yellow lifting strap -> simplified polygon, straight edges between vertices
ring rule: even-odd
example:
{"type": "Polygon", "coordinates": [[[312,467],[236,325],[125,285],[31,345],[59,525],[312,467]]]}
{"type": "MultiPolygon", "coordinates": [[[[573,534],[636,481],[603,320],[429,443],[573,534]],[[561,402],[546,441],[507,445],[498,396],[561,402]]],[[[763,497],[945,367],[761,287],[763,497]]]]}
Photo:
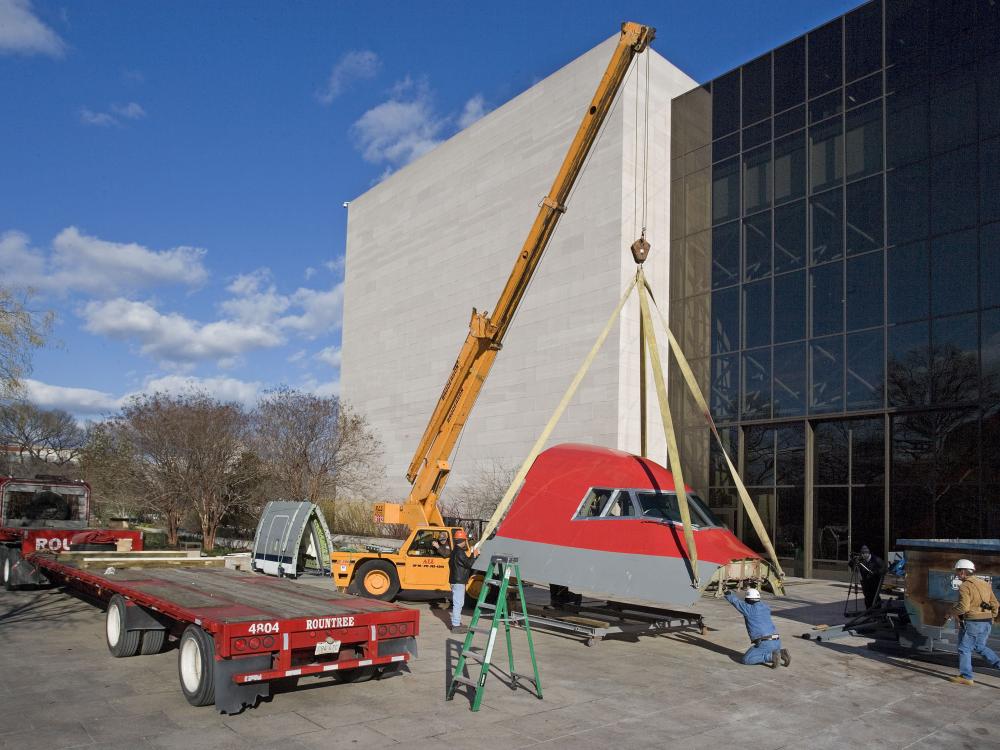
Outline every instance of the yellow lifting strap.
{"type": "Polygon", "coordinates": [[[683,527],[683,532],[688,555],[692,585],[696,588],[700,587],[697,565],[698,561],[697,550],[693,533],[687,495],[675,432],[667,398],[667,393],[663,371],[649,309],[646,284],[641,265],[637,272],[638,293],[643,326],[643,333],[649,353],[649,357],[652,367],[662,424],[667,445],[669,468],[672,474],[683,527]]]}
{"type": "Polygon", "coordinates": [[[707,403],[698,384],[694,374],[678,342],[672,333],[662,312],[653,298],[653,303],[661,323],[667,334],[670,348],[676,359],[689,390],[707,422],[722,452],[735,483],[746,514],[771,560],[779,579],[784,578],[784,573],[779,563],[771,541],[757,510],[722,440],[707,403]]]}
{"type": "Polygon", "coordinates": [[[491,535],[505,515],[534,461],[542,450],[607,338],[632,291],[636,286],[638,279],[633,279],[626,289],[620,301],[563,396],[552,415],[526,457],[493,514],[484,528],[481,537],[474,546],[475,551],[479,549],[485,539],[491,535]]]}

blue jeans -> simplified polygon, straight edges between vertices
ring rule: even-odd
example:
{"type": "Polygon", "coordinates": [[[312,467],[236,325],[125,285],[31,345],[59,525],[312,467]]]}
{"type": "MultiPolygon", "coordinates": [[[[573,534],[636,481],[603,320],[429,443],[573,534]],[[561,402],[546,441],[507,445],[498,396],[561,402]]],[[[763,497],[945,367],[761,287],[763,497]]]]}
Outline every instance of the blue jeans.
{"type": "Polygon", "coordinates": [[[961,676],[967,679],[973,679],[972,660],[973,651],[979,654],[994,668],[1000,667],[1000,657],[986,645],[992,629],[992,621],[983,620],[981,621],[965,621],[960,626],[958,643],[959,667],[961,676]]]}
{"type": "Polygon", "coordinates": [[[452,599],[451,622],[451,627],[457,627],[461,625],[461,616],[464,604],[465,594],[465,584],[453,583],[451,586],[452,599]]]}
{"type": "Polygon", "coordinates": [[[772,658],[771,654],[781,648],[781,641],[779,639],[761,641],[758,645],[752,645],[745,653],[742,658],[742,663],[746,665],[750,665],[770,663],[772,658]]]}

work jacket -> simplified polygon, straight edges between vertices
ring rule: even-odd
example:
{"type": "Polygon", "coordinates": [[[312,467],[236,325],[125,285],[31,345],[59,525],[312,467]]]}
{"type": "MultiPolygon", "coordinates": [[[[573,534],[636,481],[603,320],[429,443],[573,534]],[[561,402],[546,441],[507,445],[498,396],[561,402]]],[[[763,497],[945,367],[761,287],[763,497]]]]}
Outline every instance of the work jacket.
{"type": "Polygon", "coordinates": [[[964,620],[975,621],[986,621],[993,620],[1000,612],[1000,605],[989,583],[976,576],[970,576],[962,582],[958,592],[959,596],[958,602],[953,606],[953,612],[964,620]]]}
{"type": "Polygon", "coordinates": [[[471,576],[473,562],[473,558],[462,548],[456,545],[452,551],[449,560],[449,582],[452,584],[466,584],[471,576]]]}
{"type": "Polygon", "coordinates": [[[777,630],[772,620],[769,607],[763,602],[748,603],[734,595],[732,591],[727,591],[725,597],[744,617],[747,631],[751,641],[756,641],[766,636],[777,635],[777,630]]]}

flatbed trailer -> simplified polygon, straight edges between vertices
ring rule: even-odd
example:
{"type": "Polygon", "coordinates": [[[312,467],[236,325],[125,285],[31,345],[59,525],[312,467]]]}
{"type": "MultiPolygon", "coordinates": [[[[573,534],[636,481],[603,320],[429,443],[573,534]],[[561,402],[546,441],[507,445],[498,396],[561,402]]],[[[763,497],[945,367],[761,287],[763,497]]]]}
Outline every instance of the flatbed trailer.
{"type": "Polygon", "coordinates": [[[189,703],[196,706],[215,705],[220,713],[236,713],[270,694],[269,681],[311,675],[331,675],[343,681],[358,681],[398,668],[415,655],[420,615],[413,609],[277,578],[228,569],[125,567],[115,568],[112,562],[104,570],[83,569],[79,563],[53,552],[38,552],[26,556],[23,562],[36,566],[47,579],[107,605],[106,642],[114,657],[154,654],[162,650],[168,636],[178,637],[178,669],[181,689],[189,703]]]}

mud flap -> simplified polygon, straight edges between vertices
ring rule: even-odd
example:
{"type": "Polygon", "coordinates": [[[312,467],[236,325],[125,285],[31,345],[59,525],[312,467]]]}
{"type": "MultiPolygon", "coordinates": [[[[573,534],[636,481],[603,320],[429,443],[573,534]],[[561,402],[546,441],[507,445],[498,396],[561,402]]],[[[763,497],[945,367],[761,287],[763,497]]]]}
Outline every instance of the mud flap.
{"type": "Polygon", "coordinates": [[[10,555],[11,563],[11,568],[10,572],[11,584],[16,587],[28,585],[47,585],[49,582],[48,578],[35,565],[21,557],[19,552],[15,552],[10,555]]]}
{"type": "Polygon", "coordinates": [[[382,657],[409,653],[412,658],[417,658],[417,643],[415,637],[405,637],[403,638],[393,638],[378,641],[378,656],[382,657]]]}
{"type": "Polygon", "coordinates": [[[269,682],[237,684],[232,679],[234,675],[249,672],[270,670],[272,666],[272,658],[269,653],[257,656],[216,660],[214,665],[215,705],[218,712],[232,715],[240,712],[245,707],[254,707],[259,699],[269,697],[270,693],[269,682]]]}
{"type": "Polygon", "coordinates": [[[125,626],[127,630],[166,630],[169,628],[171,621],[168,617],[159,613],[152,612],[145,608],[130,601],[127,601],[125,611],[125,626]]]}

